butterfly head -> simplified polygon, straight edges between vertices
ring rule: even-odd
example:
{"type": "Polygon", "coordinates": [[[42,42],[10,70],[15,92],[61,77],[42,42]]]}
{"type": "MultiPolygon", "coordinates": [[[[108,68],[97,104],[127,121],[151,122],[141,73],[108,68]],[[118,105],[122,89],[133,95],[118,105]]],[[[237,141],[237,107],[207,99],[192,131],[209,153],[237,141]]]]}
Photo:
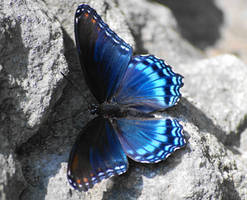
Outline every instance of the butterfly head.
{"type": "Polygon", "coordinates": [[[99,105],[97,104],[90,104],[88,107],[90,113],[94,115],[94,114],[98,114],[99,110],[99,105]]]}

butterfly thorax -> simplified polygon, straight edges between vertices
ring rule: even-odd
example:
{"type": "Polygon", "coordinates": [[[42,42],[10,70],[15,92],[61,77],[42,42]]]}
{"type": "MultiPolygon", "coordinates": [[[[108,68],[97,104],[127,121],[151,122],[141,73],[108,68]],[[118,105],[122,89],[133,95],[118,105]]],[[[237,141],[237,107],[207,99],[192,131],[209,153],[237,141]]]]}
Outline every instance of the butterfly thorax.
{"type": "Polygon", "coordinates": [[[119,106],[119,105],[107,103],[102,103],[104,104],[92,104],[89,106],[89,110],[91,114],[96,114],[100,116],[109,117],[125,117],[125,115],[121,110],[119,106]]]}
{"type": "Polygon", "coordinates": [[[113,103],[109,103],[105,102],[101,104],[92,104],[89,106],[89,110],[91,114],[95,114],[108,118],[124,118],[128,117],[139,118],[141,117],[146,118],[150,118],[154,117],[152,114],[140,112],[140,111],[131,107],[126,106],[113,103]]]}

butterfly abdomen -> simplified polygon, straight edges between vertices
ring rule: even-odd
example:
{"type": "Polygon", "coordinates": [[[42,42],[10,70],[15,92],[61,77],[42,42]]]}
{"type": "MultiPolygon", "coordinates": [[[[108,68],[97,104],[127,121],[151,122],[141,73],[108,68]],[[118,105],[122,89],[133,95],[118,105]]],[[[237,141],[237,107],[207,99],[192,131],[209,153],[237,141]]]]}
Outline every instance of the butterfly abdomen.
{"type": "Polygon", "coordinates": [[[95,113],[100,116],[107,117],[105,118],[110,118],[117,117],[117,118],[121,117],[125,117],[125,115],[123,111],[121,110],[120,106],[116,104],[112,104],[105,102],[102,104],[98,105],[98,108],[96,112],[95,113]]]}

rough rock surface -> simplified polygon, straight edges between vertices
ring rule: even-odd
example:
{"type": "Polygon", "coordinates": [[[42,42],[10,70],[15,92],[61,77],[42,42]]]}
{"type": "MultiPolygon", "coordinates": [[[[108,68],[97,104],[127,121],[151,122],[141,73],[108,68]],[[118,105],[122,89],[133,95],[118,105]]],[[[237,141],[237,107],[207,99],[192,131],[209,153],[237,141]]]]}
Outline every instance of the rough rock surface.
{"type": "Polygon", "coordinates": [[[245,0],[206,0],[208,1],[200,0],[185,0],[181,1],[167,0],[154,0],[161,4],[170,8],[179,26],[179,31],[183,36],[187,40],[200,49],[204,50],[208,56],[213,56],[221,54],[233,54],[237,56],[247,63],[247,40],[246,36],[247,32],[247,22],[246,24],[247,15],[246,11],[247,5],[245,0]]]}
{"type": "Polygon", "coordinates": [[[224,15],[222,10],[216,5],[215,0],[206,0],[208,1],[200,0],[185,0],[181,1],[167,0],[155,0],[159,3],[170,8],[179,26],[179,31],[183,37],[195,46],[200,49],[204,49],[215,44],[221,36],[221,28],[224,22],[224,15]]]}
{"type": "Polygon", "coordinates": [[[21,199],[25,200],[54,199],[95,199],[213,199],[247,199],[246,155],[247,137],[245,92],[247,66],[234,56],[228,55],[207,59],[197,50],[182,38],[179,32],[181,25],[171,11],[166,7],[153,1],[139,0],[118,0],[112,1],[89,0],[85,2],[94,7],[102,17],[124,40],[133,45],[136,53],[151,53],[163,58],[169,63],[174,65],[173,69],[183,75],[185,84],[182,91],[183,97],[178,105],[166,112],[179,119],[184,127],[185,134],[188,144],[185,148],[178,151],[166,160],[155,165],[141,164],[130,160],[130,167],[126,174],[103,181],[87,193],[75,191],[70,187],[66,177],[67,163],[69,152],[81,127],[85,125],[91,117],[87,111],[87,101],[93,102],[94,100],[86,85],[80,69],[74,42],[74,13],[79,2],[75,0],[69,1],[65,0],[57,1],[47,0],[43,1],[19,0],[17,1],[5,1],[0,8],[0,42],[0,107],[4,112],[0,112],[0,199],[21,199]],[[79,87],[80,93],[68,83],[63,91],[61,71],[66,74],[67,70],[71,73],[67,76],[79,87]]]}
{"type": "Polygon", "coordinates": [[[3,9],[1,13],[1,30],[0,46],[1,58],[0,62],[1,94],[0,100],[1,110],[1,127],[1,131],[7,135],[12,140],[9,142],[15,146],[27,140],[30,136],[36,132],[38,127],[44,119],[49,111],[49,107],[55,103],[61,94],[56,94],[54,89],[61,85],[62,76],[60,72],[65,73],[66,67],[66,62],[63,53],[63,45],[62,34],[60,24],[56,21],[54,16],[49,16],[49,12],[41,10],[46,6],[42,2],[24,1],[13,2],[7,0],[3,5],[3,9]]]}
{"type": "Polygon", "coordinates": [[[199,59],[204,56],[190,44],[185,40],[181,38],[176,20],[169,9],[154,2],[143,0],[139,1],[123,0],[119,0],[119,5],[122,9],[122,11],[125,15],[130,28],[131,32],[135,38],[136,44],[136,53],[141,54],[145,54],[150,53],[155,55],[163,59],[171,65],[176,65],[182,62],[185,63],[194,60],[199,59]]]}
{"type": "Polygon", "coordinates": [[[16,159],[16,155],[13,153],[17,147],[34,135],[47,117],[50,109],[60,97],[62,92],[62,86],[63,77],[60,72],[66,73],[67,66],[63,51],[63,41],[61,27],[54,16],[50,15],[47,8],[43,2],[25,1],[1,1],[0,14],[0,136],[1,134],[0,149],[1,164],[0,171],[0,183],[1,199],[17,199],[20,194],[23,190],[24,184],[20,182],[24,181],[19,163],[16,159]]]}
{"type": "Polygon", "coordinates": [[[246,63],[247,63],[247,44],[246,46],[247,40],[246,36],[247,32],[247,25],[246,21],[247,17],[246,8],[247,10],[247,4],[245,0],[228,0],[227,3],[223,0],[216,0],[215,2],[218,8],[222,10],[224,18],[224,22],[222,27],[221,30],[221,36],[214,46],[209,47],[207,51],[208,55],[212,55],[226,53],[230,53],[234,54],[240,58],[246,63]]]}
{"type": "MultiPolygon", "coordinates": [[[[217,125],[219,129],[216,134],[218,134],[219,140],[227,144],[234,144],[239,145],[241,132],[246,128],[247,102],[245,99],[247,94],[245,88],[247,84],[246,75],[247,77],[247,67],[243,62],[232,55],[222,55],[210,59],[206,59],[186,65],[183,64],[178,66],[178,71],[186,77],[184,78],[185,85],[183,89],[187,94],[200,104],[200,108],[206,115],[213,122],[217,125]],[[185,70],[189,68],[189,71],[185,70]]],[[[209,128],[207,123],[205,120],[204,126],[209,128]]]]}
{"type": "MultiPolygon", "coordinates": [[[[27,185],[24,178],[23,177],[20,164],[17,160],[15,154],[13,153],[5,153],[1,152],[0,155],[0,198],[1,200],[10,199],[19,199],[20,196],[23,191],[27,185]]],[[[2,141],[1,144],[2,146],[2,141]]]]}

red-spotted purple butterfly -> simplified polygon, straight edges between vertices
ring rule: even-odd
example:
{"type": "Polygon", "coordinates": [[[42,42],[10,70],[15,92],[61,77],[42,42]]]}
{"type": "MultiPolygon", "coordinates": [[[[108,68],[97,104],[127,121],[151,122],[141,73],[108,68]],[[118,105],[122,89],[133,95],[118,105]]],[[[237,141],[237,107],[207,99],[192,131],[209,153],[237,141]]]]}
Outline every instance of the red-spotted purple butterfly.
{"type": "Polygon", "coordinates": [[[126,43],[104,23],[96,11],[87,5],[83,4],[77,8],[75,15],[75,38],[81,65],[88,86],[98,102],[98,105],[92,105],[90,110],[92,114],[97,114],[98,116],[88,123],[83,129],[79,135],[71,151],[68,166],[67,174],[69,182],[74,188],[82,191],[86,191],[102,180],[115,175],[119,175],[125,172],[128,168],[128,157],[138,162],[149,163],[155,163],[165,159],[175,150],[185,146],[186,142],[182,132],[182,127],[177,120],[168,118],[154,118],[153,112],[159,110],[163,110],[176,104],[181,96],[179,90],[183,85],[182,76],[173,72],[171,68],[162,60],[151,55],[145,56],[133,56],[131,47],[126,43]]]}

